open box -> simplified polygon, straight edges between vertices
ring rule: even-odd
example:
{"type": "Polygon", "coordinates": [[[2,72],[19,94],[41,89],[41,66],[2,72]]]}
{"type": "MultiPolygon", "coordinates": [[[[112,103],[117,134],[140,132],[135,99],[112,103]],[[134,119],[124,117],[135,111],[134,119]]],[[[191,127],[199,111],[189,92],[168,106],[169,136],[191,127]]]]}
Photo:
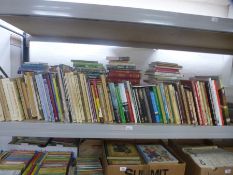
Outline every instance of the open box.
{"type": "Polygon", "coordinates": [[[140,144],[158,144],[162,145],[171,153],[177,158],[179,162],[177,163],[153,163],[145,164],[144,162],[140,165],[112,165],[108,164],[105,152],[104,151],[103,158],[103,162],[105,171],[105,175],[184,175],[185,169],[185,162],[180,159],[179,156],[176,155],[174,151],[165,145],[162,141],[158,140],[141,140],[143,141],[138,140],[134,141],[126,141],[127,143],[140,144]]]}

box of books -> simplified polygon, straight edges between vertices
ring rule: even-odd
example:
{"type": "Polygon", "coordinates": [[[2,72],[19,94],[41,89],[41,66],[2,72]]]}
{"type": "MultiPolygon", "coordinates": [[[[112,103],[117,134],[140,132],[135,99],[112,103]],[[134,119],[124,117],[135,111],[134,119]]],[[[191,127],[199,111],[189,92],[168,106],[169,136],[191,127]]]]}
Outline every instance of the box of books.
{"type": "Polygon", "coordinates": [[[140,154],[144,161],[148,166],[148,175],[173,175],[175,174],[184,175],[185,171],[185,163],[172,152],[172,150],[165,146],[161,144],[137,144],[137,148],[140,154]]]}
{"type": "Polygon", "coordinates": [[[103,153],[103,142],[102,140],[88,139],[86,140],[81,140],[81,142],[79,144],[79,155],[77,156],[82,157],[102,157],[103,153]]]}
{"type": "Polygon", "coordinates": [[[233,140],[231,139],[215,139],[213,140],[212,141],[213,145],[215,145],[224,149],[228,151],[233,152],[233,140]]]}
{"type": "Polygon", "coordinates": [[[144,162],[139,153],[135,144],[121,141],[115,141],[111,142],[107,142],[103,145],[105,150],[103,156],[103,160],[105,175],[147,175],[148,170],[148,166],[144,164],[144,162]]]}
{"type": "Polygon", "coordinates": [[[194,141],[187,140],[183,141],[171,140],[173,141],[169,141],[169,144],[174,147],[173,148],[186,163],[186,169],[185,174],[188,175],[233,175],[233,153],[213,145],[213,143],[207,140],[192,140],[194,141]]]}

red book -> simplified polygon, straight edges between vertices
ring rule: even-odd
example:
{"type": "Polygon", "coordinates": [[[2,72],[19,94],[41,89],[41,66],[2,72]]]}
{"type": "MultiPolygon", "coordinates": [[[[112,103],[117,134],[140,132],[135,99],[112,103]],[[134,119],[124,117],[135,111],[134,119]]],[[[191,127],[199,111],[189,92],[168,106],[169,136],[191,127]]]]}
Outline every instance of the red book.
{"type": "Polygon", "coordinates": [[[139,78],[140,80],[141,75],[139,71],[129,71],[125,70],[127,71],[123,70],[111,70],[110,72],[109,70],[108,77],[113,78],[124,78],[128,77],[127,78],[137,79],[139,78]]]}
{"type": "Polygon", "coordinates": [[[224,122],[222,110],[221,106],[220,99],[219,95],[218,90],[219,89],[217,85],[216,80],[214,80],[214,84],[216,92],[218,106],[220,113],[220,119],[223,126],[224,124],[224,122]]]}
{"type": "Polygon", "coordinates": [[[198,98],[197,89],[196,88],[195,81],[191,81],[192,85],[192,87],[194,95],[195,101],[197,112],[199,123],[199,125],[204,125],[202,118],[202,113],[199,102],[200,100],[200,98],[198,98]]]}
{"type": "Polygon", "coordinates": [[[53,93],[52,88],[51,82],[48,74],[47,73],[45,77],[48,85],[49,94],[51,102],[53,109],[54,117],[55,121],[59,121],[58,113],[54,97],[53,93]]]}
{"type": "Polygon", "coordinates": [[[125,81],[129,81],[132,85],[139,85],[140,83],[140,79],[135,79],[121,78],[109,77],[107,78],[108,82],[119,83],[121,83],[125,81]]]}
{"type": "Polygon", "coordinates": [[[130,122],[135,123],[133,111],[131,104],[132,105],[130,98],[128,89],[126,87],[126,97],[127,99],[129,112],[130,122]]]}

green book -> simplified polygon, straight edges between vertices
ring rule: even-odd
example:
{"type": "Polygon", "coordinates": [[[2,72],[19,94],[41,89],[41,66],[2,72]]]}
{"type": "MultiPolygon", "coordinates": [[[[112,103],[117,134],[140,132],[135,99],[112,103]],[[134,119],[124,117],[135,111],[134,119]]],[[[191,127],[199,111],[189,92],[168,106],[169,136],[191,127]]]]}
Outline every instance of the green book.
{"type": "Polygon", "coordinates": [[[115,90],[116,88],[116,93],[118,105],[120,115],[121,119],[122,124],[123,123],[126,123],[126,120],[124,112],[123,105],[120,95],[120,91],[118,86],[116,86],[115,90]]]}
{"type": "Polygon", "coordinates": [[[161,91],[159,86],[156,86],[158,98],[160,106],[162,117],[163,119],[163,123],[167,123],[165,110],[163,102],[162,97],[161,91]]]}
{"type": "Polygon", "coordinates": [[[160,105],[157,92],[156,85],[154,88],[153,86],[153,90],[155,97],[156,102],[158,109],[159,119],[160,119],[159,123],[163,123],[163,119],[160,105]]]}

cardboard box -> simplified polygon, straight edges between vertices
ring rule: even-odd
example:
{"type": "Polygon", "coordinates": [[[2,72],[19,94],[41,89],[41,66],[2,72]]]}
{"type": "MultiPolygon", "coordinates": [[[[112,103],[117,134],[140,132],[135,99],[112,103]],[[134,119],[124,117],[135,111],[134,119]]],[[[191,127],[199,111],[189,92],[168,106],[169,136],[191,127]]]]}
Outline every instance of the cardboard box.
{"type": "Polygon", "coordinates": [[[188,154],[186,154],[182,151],[182,147],[187,146],[209,146],[212,144],[209,142],[204,141],[206,140],[192,140],[194,141],[189,140],[184,141],[170,140],[169,143],[169,145],[173,147],[173,148],[181,157],[186,163],[186,167],[185,174],[188,175],[233,175],[233,167],[221,167],[213,169],[209,168],[202,168],[198,166],[188,154]]]}
{"type": "Polygon", "coordinates": [[[214,139],[216,140],[212,140],[213,145],[215,145],[228,151],[233,152],[233,140],[232,139],[228,140],[230,139],[214,139]]]}
{"type": "Polygon", "coordinates": [[[79,144],[79,151],[78,156],[81,157],[102,157],[103,153],[103,142],[102,140],[88,139],[86,140],[85,140],[79,144]]]}
{"type": "Polygon", "coordinates": [[[139,141],[141,140],[136,141],[130,140],[132,141],[126,141],[127,143],[140,144],[158,144],[162,145],[172,153],[179,161],[179,163],[170,163],[164,164],[166,163],[156,164],[152,164],[132,165],[108,165],[107,161],[105,153],[104,152],[103,161],[105,171],[105,175],[184,175],[185,169],[185,162],[180,159],[177,155],[160,140],[147,141],[145,140],[139,141]]]}

